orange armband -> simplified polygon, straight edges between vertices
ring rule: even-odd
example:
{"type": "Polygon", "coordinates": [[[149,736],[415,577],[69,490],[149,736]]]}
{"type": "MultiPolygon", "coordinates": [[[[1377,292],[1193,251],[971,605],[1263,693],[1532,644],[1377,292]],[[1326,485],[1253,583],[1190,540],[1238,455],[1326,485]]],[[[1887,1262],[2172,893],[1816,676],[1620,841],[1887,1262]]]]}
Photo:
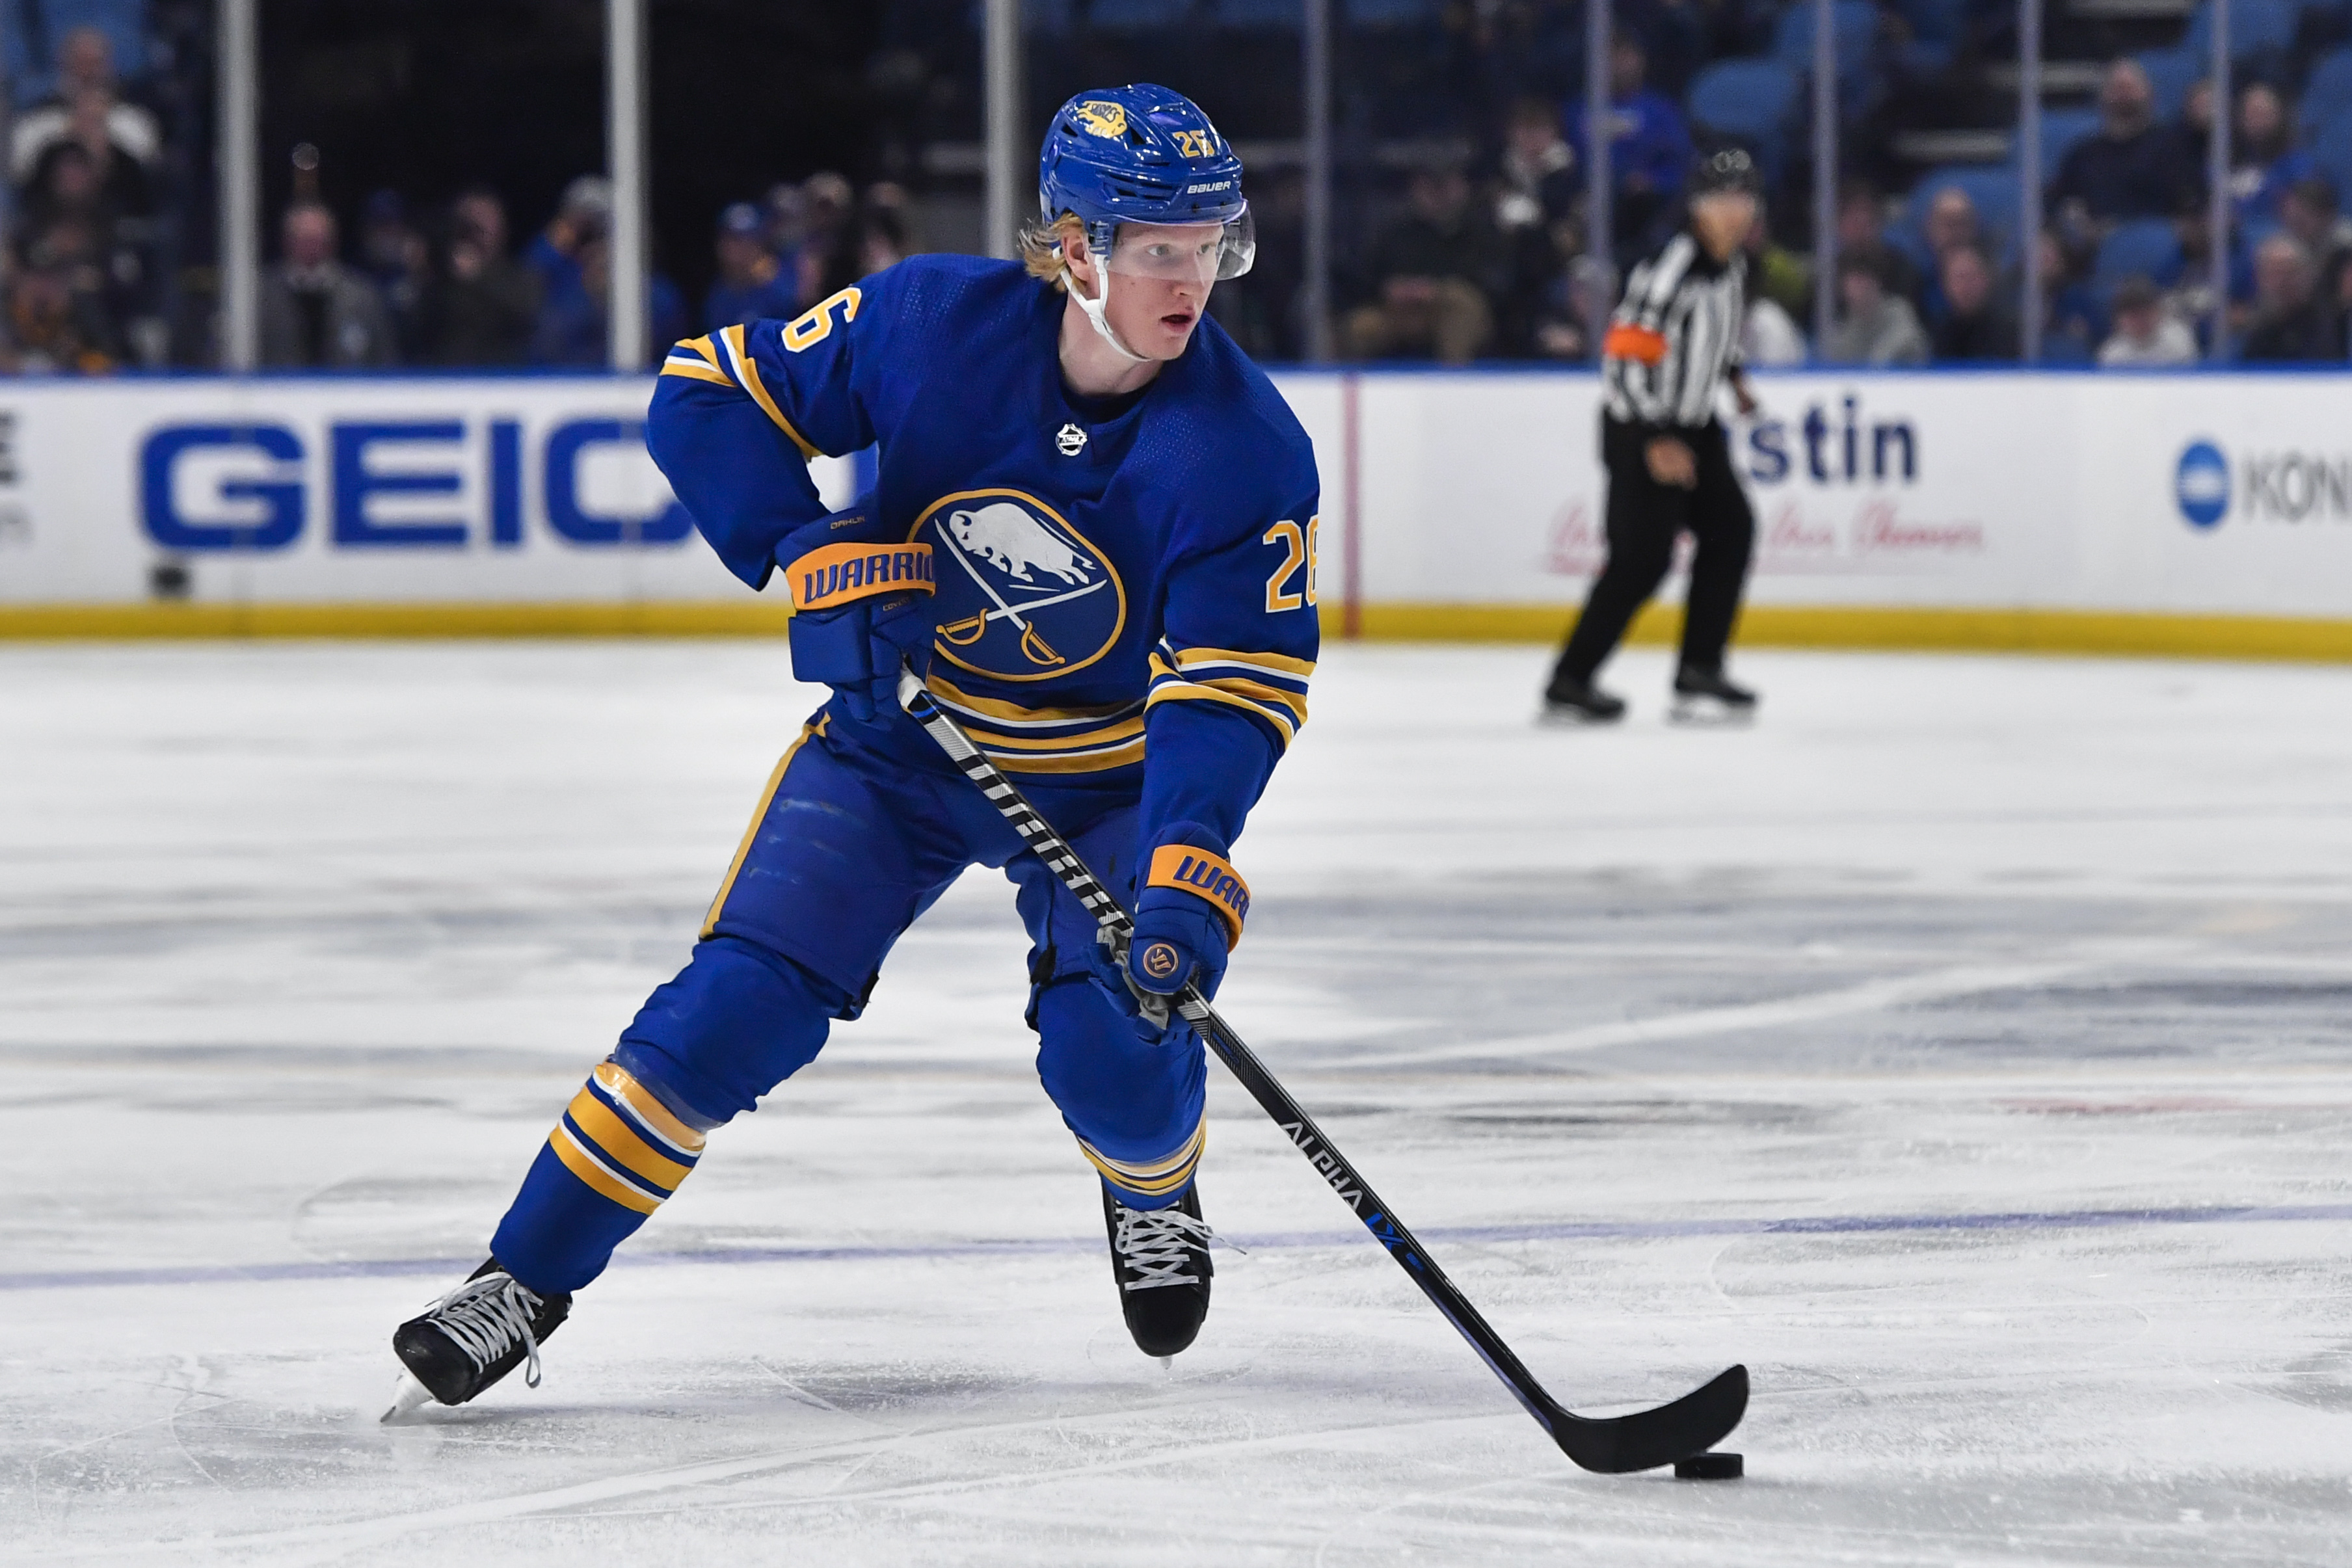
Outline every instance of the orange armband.
{"type": "Polygon", "coordinates": [[[1218,913],[1227,926],[1229,950],[1238,944],[1250,903],[1248,885],[1223,857],[1186,844],[1170,844],[1154,850],[1147,879],[1147,886],[1181,889],[1206,900],[1218,913]]]}
{"type": "Polygon", "coordinates": [[[786,570],[794,611],[829,609],[864,598],[896,591],[935,591],[932,547],[925,542],[877,547],[846,542],[823,545],[797,558],[786,570]]]}

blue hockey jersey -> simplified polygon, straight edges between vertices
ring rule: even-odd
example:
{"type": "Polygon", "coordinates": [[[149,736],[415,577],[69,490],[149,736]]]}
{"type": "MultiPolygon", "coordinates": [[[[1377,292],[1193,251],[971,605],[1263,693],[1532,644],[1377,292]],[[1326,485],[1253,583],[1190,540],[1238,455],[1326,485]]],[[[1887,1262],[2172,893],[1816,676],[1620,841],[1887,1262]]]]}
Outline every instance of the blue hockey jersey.
{"type": "MultiPolygon", "coordinates": [[[[1001,767],[1053,787],[1141,791],[1145,827],[1198,821],[1230,842],[1305,716],[1317,645],[1318,483],[1308,438],[1265,375],[1204,316],[1191,344],[1131,405],[1097,423],[1066,390],[1057,356],[1066,297],[1014,263],[932,255],[911,259],[836,294],[790,322],[766,319],[680,343],[667,359],[649,414],[648,446],[706,538],[731,571],[755,589],[767,584],[783,536],[825,514],[806,461],[877,444],[877,482],[865,501],[889,537],[932,546],[938,632],[927,685],[1001,767]]],[[[890,750],[914,767],[944,767],[929,740],[902,715],[888,722],[890,750]]]]}

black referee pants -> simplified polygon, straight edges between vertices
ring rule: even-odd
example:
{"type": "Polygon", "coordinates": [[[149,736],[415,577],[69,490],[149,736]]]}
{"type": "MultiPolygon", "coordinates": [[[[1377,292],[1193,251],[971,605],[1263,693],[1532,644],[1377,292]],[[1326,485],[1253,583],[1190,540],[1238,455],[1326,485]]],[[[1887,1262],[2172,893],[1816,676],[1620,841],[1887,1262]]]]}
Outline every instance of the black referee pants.
{"type": "Polygon", "coordinates": [[[1558,661],[1553,683],[1588,683],[1617,647],[1633,618],[1658,588],[1669,569],[1677,538],[1686,529],[1696,538],[1681,650],[1684,666],[1719,670],[1738,611],[1751,556],[1755,527],[1753,514],[1731,463],[1727,434],[1719,422],[1674,433],[1693,450],[1697,483],[1690,489],[1659,484],[1650,476],[1644,454],[1647,440],[1636,428],[1604,419],[1602,447],[1608,479],[1605,527],[1609,556],[1558,661]]]}

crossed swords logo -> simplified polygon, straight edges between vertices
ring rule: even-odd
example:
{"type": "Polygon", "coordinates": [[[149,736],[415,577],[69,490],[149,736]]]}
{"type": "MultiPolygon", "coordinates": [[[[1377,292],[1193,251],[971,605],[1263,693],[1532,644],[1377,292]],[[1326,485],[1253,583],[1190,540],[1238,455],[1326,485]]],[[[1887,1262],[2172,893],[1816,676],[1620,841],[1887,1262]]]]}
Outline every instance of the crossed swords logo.
{"type": "Polygon", "coordinates": [[[1027,617],[1028,612],[1087,596],[1109,586],[1108,575],[1086,586],[1028,601],[1018,610],[986,580],[950,530],[942,526],[935,530],[947,550],[997,608],[939,628],[939,635],[960,648],[977,643],[992,622],[1006,621],[1021,629],[1020,650],[1032,664],[1047,668],[1068,661],[1046,643],[1027,617]]]}

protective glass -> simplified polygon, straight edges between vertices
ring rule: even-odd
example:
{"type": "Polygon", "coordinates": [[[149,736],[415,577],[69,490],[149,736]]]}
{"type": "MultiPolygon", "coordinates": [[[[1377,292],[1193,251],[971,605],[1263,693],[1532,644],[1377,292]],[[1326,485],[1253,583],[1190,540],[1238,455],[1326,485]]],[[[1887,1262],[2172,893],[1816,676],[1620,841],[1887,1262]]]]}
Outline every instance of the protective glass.
{"type": "Polygon", "coordinates": [[[1255,253],[1255,222],[1246,207],[1239,216],[1223,225],[1158,225],[1129,224],[1120,225],[1113,248],[1108,268],[1113,274],[1168,282],[1206,284],[1242,276],[1250,270],[1255,253]]]}

